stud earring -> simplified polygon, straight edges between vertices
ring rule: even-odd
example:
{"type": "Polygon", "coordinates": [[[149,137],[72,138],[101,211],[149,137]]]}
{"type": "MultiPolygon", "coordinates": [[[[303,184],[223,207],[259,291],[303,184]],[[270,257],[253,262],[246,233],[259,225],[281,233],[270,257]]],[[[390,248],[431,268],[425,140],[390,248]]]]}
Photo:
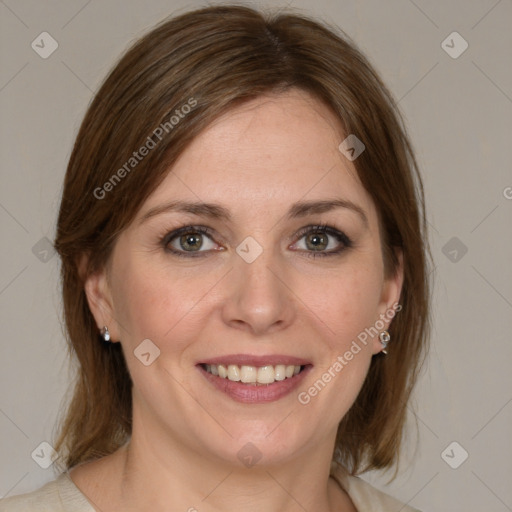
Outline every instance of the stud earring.
{"type": "Polygon", "coordinates": [[[382,352],[385,354],[387,354],[387,350],[386,349],[387,345],[390,340],[390,335],[388,331],[382,331],[379,335],[379,337],[380,341],[383,346],[382,352]]]}
{"type": "Polygon", "coordinates": [[[101,335],[103,338],[105,342],[109,342],[111,339],[111,337],[107,326],[104,326],[101,330],[101,335]]]}

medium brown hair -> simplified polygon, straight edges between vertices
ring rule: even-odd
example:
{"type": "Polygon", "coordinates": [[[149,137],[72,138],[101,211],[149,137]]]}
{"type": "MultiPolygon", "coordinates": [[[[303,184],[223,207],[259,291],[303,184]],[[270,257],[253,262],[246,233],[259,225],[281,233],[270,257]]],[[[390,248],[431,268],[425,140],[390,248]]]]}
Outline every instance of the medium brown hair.
{"type": "Polygon", "coordinates": [[[77,366],[75,389],[61,422],[56,447],[66,468],[112,453],[129,439],[132,418],[131,381],[120,343],[102,344],[84,292],[84,278],[106,265],[119,233],[128,226],[145,200],[161,182],[189,143],[214,120],[230,109],[266,93],[281,93],[293,87],[310,93],[332,111],[347,134],[355,134],[367,148],[354,162],[361,182],[376,204],[382,235],[382,249],[387,277],[397,271],[396,247],[404,253],[404,278],[400,302],[403,308],[390,325],[392,343],[388,356],[375,356],[358,397],[339,425],[334,456],[353,474],[369,469],[388,468],[397,462],[404,428],[407,404],[424,357],[430,329],[427,235],[423,188],[416,161],[398,106],[372,66],[343,30],[294,12],[262,13],[246,6],[224,5],[195,10],[163,22],[134,44],[114,67],[91,102],[77,136],[66,173],[55,243],[62,262],[61,273],[64,314],[70,353],[77,366]],[[143,146],[152,148],[141,160],[133,161],[134,152],[143,146]],[[87,268],[80,271],[78,262],[87,255],[87,268]],[[178,123],[170,119],[182,112],[178,123]]]}

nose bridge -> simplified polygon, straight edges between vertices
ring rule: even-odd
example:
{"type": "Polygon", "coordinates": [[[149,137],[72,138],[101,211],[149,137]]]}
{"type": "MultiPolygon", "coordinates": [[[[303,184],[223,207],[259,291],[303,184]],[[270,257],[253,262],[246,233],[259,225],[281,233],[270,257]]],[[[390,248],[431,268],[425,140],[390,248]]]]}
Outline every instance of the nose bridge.
{"type": "Polygon", "coordinates": [[[248,292],[250,287],[255,288],[261,292],[269,291],[276,286],[275,270],[270,269],[277,269],[280,265],[274,248],[267,244],[265,248],[255,241],[247,239],[239,245],[236,250],[238,258],[235,258],[235,267],[246,286],[248,292]]]}
{"type": "MultiPolygon", "coordinates": [[[[255,332],[261,333],[278,326],[282,327],[291,321],[293,310],[293,306],[289,290],[282,281],[285,274],[279,252],[272,246],[265,247],[253,237],[249,235],[237,247],[234,256],[234,266],[231,276],[230,297],[229,295],[224,312],[226,321],[239,326],[243,325],[255,332]]],[[[265,238],[268,246],[271,235],[265,238]]]]}

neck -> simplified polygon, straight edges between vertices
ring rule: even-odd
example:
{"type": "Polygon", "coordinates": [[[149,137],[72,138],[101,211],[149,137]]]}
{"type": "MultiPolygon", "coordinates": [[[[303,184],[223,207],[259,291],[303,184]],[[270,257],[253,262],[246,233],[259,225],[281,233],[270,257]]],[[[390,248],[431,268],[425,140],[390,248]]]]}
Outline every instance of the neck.
{"type": "Polygon", "coordinates": [[[324,512],[342,512],[355,510],[349,498],[329,475],[332,443],[316,448],[313,453],[305,453],[295,459],[274,465],[245,467],[229,463],[191,450],[184,444],[162,437],[141,435],[135,422],[131,440],[121,450],[121,479],[120,498],[123,510],[151,511],[160,510],[179,510],[191,512],[212,512],[230,510],[281,512],[312,510],[324,512]]]}

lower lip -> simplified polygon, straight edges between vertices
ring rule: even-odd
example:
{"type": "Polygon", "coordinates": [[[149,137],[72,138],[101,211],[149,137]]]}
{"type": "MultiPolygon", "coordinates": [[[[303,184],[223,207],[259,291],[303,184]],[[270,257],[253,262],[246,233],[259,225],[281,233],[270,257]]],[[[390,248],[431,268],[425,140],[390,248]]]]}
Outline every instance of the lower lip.
{"type": "Polygon", "coordinates": [[[300,373],[282,381],[275,381],[274,383],[266,385],[259,385],[245,384],[216,376],[208,372],[200,365],[197,366],[206,379],[219,390],[224,393],[237,402],[254,404],[272,402],[279,400],[289,394],[300,385],[303,380],[312,367],[311,365],[307,365],[300,373]]]}

